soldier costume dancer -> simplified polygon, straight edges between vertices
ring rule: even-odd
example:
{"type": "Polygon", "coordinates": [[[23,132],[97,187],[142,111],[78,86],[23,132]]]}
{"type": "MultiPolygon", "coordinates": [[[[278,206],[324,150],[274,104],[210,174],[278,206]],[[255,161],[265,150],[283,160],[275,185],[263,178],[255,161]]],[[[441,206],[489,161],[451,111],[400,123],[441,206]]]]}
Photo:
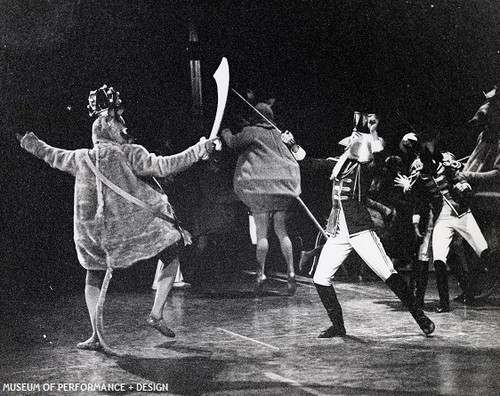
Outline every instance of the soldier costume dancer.
{"type": "Polygon", "coordinates": [[[429,265],[431,258],[431,241],[434,225],[432,213],[429,207],[422,207],[422,213],[413,216],[412,221],[415,234],[418,242],[415,251],[415,255],[412,267],[412,280],[411,284],[414,289],[417,306],[424,310],[425,302],[425,293],[427,288],[428,282],[429,265]]]}
{"type": "Polygon", "coordinates": [[[64,150],[50,146],[37,138],[32,132],[17,136],[22,148],[48,163],[52,167],[71,174],[75,177],[74,210],[74,239],[79,262],[87,271],[85,290],[85,297],[93,332],[89,339],[76,345],[79,349],[112,351],[107,346],[101,332],[103,299],[113,268],[126,268],[141,260],[157,257],[165,264],[159,277],[154,303],[146,323],[168,337],[174,337],[175,333],[167,327],[163,314],[166,299],[172,286],[179,264],[176,246],[184,239],[187,244],[190,236],[180,227],[167,197],[141,179],[149,177],[165,177],[185,170],[201,159],[206,158],[213,149],[213,141],[204,140],[178,154],[169,156],[157,156],[147,151],[143,146],[129,143],[125,131],[125,122],[121,115],[123,111],[119,94],[111,88],[104,86],[90,93],[89,108],[91,116],[97,117],[92,126],[93,149],[64,150]]]}
{"type": "MultiPolygon", "coordinates": [[[[432,152],[426,147],[422,146],[413,132],[404,136],[400,145],[403,151],[407,152],[415,157],[410,169],[410,177],[400,176],[395,179],[396,184],[403,188],[405,192],[411,191],[417,202],[426,209],[430,204],[433,215],[434,227],[432,235],[432,253],[439,298],[439,304],[435,311],[439,313],[450,311],[448,275],[446,262],[449,253],[453,235],[458,232],[470,245],[484,263],[488,258],[488,245],[476,221],[467,204],[471,191],[471,187],[460,173],[461,165],[450,152],[432,152]]],[[[465,270],[456,269],[454,272],[466,297],[466,302],[474,304],[474,294],[465,270]]],[[[414,218],[414,223],[418,223],[418,214],[414,218]]]]}
{"type": "Polygon", "coordinates": [[[366,194],[370,186],[376,166],[376,159],[383,149],[382,140],[378,138],[377,128],[380,118],[375,114],[364,114],[358,112],[354,113],[354,130],[352,135],[339,143],[348,146],[337,161],[330,178],[333,182],[332,195],[333,206],[327,224],[326,231],[329,235],[322,249],[313,279],[316,289],[332,323],[330,327],[320,334],[319,338],[341,337],[346,335],[341,307],[332,284],[333,276],[352,250],[354,249],[364,261],[387,285],[404,304],[425,334],[431,334],[435,328],[434,324],[415,304],[414,296],[404,279],[395,270],[378,237],[373,230],[374,226],[366,202],[366,194]],[[359,133],[358,128],[367,126],[370,133],[359,133]]]}

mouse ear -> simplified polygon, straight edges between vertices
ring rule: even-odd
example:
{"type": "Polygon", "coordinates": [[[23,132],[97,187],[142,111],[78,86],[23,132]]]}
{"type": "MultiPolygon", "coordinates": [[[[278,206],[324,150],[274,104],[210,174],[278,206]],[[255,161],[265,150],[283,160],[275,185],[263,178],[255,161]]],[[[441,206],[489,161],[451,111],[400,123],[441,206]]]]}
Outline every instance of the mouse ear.
{"type": "Polygon", "coordinates": [[[246,93],[247,99],[251,102],[255,101],[255,96],[252,90],[248,89],[247,88],[246,93]]]}
{"type": "Polygon", "coordinates": [[[270,106],[271,106],[275,103],[276,99],[274,98],[269,98],[265,103],[269,105],[270,106]]]}

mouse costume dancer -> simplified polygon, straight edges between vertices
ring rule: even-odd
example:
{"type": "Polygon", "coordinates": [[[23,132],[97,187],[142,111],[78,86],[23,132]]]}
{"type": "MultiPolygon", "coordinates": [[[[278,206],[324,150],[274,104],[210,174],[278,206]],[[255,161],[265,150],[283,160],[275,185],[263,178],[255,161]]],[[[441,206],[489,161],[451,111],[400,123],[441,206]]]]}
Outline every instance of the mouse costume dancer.
{"type": "Polygon", "coordinates": [[[487,192],[500,190],[500,94],[497,92],[499,88],[496,86],[492,90],[485,94],[485,103],[481,106],[473,117],[469,122],[473,128],[482,130],[477,139],[477,144],[464,167],[462,176],[478,190],[487,192]]]}
{"type": "Polygon", "coordinates": [[[53,147],[40,140],[31,132],[23,136],[17,135],[22,147],[55,168],[75,176],[74,211],[74,238],[79,262],[87,270],[85,296],[93,331],[92,335],[88,340],[78,344],[77,348],[95,350],[102,349],[106,352],[113,352],[106,344],[102,334],[102,306],[112,270],[130,267],[136,262],[157,256],[165,265],[159,278],[154,304],[147,321],[149,325],[158,330],[165,336],[174,337],[174,332],[168,328],[163,318],[163,309],[178,268],[177,245],[190,236],[181,229],[166,195],[160,193],[141,179],[149,177],[165,177],[186,169],[207,155],[212,148],[212,142],[201,142],[176,155],[168,156],[157,156],[147,151],[143,146],[128,143],[119,94],[111,88],[104,86],[90,93],[89,102],[90,115],[96,117],[92,127],[93,149],[66,150],[53,147]]]}
{"type": "MultiPolygon", "coordinates": [[[[459,233],[469,244],[483,261],[487,261],[488,253],[488,245],[474,217],[467,204],[471,194],[471,187],[460,172],[462,166],[450,152],[431,152],[428,147],[422,145],[414,133],[410,133],[404,136],[400,144],[400,148],[415,158],[411,166],[409,177],[400,176],[396,180],[396,184],[400,185],[407,192],[411,191],[417,202],[425,208],[431,207],[434,224],[432,235],[432,253],[436,279],[440,302],[436,310],[438,313],[450,311],[447,259],[454,233],[459,233]]],[[[464,271],[456,270],[455,274],[465,295],[466,302],[474,303],[474,293],[467,275],[464,271]]],[[[413,223],[420,222],[417,215],[413,223]]]]}
{"type": "Polygon", "coordinates": [[[383,149],[382,140],[378,138],[377,129],[379,119],[377,115],[356,112],[354,116],[354,130],[351,136],[339,142],[347,148],[337,161],[330,178],[333,182],[332,195],[332,207],[326,229],[328,237],[322,249],[313,279],[316,289],[332,323],[330,327],[320,334],[318,338],[328,338],[346,335],[341,307],[332,284],[333,277],[350,252],[354,249],[364,261],[389,287],[404,304],[425,334],[434,332],[434,323],[416,306],[413,294],[403,278],[397,273],[373,229],[374,225],[367,207],[367,199],[366,194],[370,186],[376,166],[376,159],[383,149]],[[359,129],[368,127],[369,133],[360,133],[359,129]]]}
{"type": "Polygon", "coordinates": [[[234,190],[239,199],[249,208],[255,220],[257,237],[256,256],[258,267],[256,281],[256,293],[260,294],[266,279],[265,272],[265,262],[269,247],[268,238],[268,231],[272,222],[288,267],[288,294],[294,294],[296,289],[292,244],[285,225],[287,210],[293,200],[301,194],[299,165],[282,139],[281,132],[272,124],[274,116],[270,103],[258,103],[255,107],[258,112],[252,115],[249,126],[245,126],[240,133],[234,135],[227,129],[222,131],[222,138],[230,148],[239,150],[239,154],[234,175],[234,190]]]}
{"type": "MultiPolygon", "coordinates": [[[[500,227],[499,210],[500,202],[500,98],[499,87],[495,86],[492,90],[484,94],[486,100],[469,122],[473,130],[479,133],[476,146],[465,164],[462,175],[473,188],[474,192],[474,201],[472,205],[472,210],[482,227],[489,246],[489,251],[483,254],[489,256],[487,262],[483,262],[487,267],[478,269],[471,274],[470,282],[477,298],[485,298],[494,292],[500,283],[500,272],[497,264],[500,260],[499,255],[500,235],[499,231],[500,227]]],[[[462,294],[454,299],[464,302],[466,296],[462,294]]]]}

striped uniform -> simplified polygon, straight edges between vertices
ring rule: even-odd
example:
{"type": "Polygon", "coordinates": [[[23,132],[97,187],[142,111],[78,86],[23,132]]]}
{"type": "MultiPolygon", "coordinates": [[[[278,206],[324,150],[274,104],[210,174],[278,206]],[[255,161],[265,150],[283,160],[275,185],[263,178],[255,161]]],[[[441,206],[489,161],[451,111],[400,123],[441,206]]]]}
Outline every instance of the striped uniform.
{"type": "MultiPolygon", "coordinates": [[[[461,164],[456,161],[451,153],[444,152],[442,161],[438,163],[435,171],[430,174],[423,172],[423,166],[419,157],[412,163],[410,177],[413,183],[413,190],[416,196],[421,198],[420,203],[425,206],[430,203],[434,220],[434,229],[432,235],[432,253],[434,261],[440,260],[445,263],[448,255],[453,235],[457,232],[468,242],[478,256],[488,247],[487,243],[472,213],[456,187],[460,183],[466,183],[465,179],[461,178],[459,172],[461,164]]],[[[418,223],[418,214],[413,221],[418,223]]]]}
{"type": "Polygon", "coordinates": [[[368,266],[385,282],[392,274],[397,273],[392,263],[374,230],[374,225],[367,207],[366,194],[370,186],[375,168],[375,162],[362,163],[347,159],[333,181],[332,194],[332,209],[327,223],[326,231],[329,236],[322,249],[313,279],[314,283],[324,286],[330,286],[334,275],[352,250],[355,250],[368,266]]]}

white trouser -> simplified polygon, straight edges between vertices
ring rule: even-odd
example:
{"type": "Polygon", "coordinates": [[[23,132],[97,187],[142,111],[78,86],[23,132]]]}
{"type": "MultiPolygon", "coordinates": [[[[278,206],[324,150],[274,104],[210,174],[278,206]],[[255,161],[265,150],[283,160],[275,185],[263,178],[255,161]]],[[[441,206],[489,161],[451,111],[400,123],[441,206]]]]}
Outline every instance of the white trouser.
{"type": "Polygon", "coordinates": [[[340,210],[338,228],[335,236],[329,236],[321,252],[316,270],[313,279],[314,283],[325,286],[330,286],[334,275],[352,250],[354,249],[363,260],[375,273],[379,277],[385,282],[392,274],[397,273],[390,259],[387,255],[376,233],[372,230],[368,230],[349,236],[343,210],[340,210]]]}
{"type": "Polygon", "coordinates": [[[450,207],[445,204],[442,209],[440,214],[435,224],[432,237],[432,248],[434,261],[440,260],[446,263],[452,240],[454,233],[457,232],[465,239],[474,250],[479,257],[483,251],[489,247],[472,213],[469,211],[459,217],[453,214],[450,207]]]}

